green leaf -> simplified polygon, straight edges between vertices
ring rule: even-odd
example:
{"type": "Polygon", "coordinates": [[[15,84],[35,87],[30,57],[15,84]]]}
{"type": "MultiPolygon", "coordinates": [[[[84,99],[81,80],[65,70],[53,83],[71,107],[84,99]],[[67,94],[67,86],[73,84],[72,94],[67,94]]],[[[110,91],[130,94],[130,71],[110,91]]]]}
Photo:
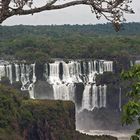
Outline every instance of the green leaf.
{"type": "Polygon", "coordinates": [[[130,139],[131,140],[140,140],[138,136],[136,135],[132,135],[130,139]]]}
{"type": "Polygon", "coordinates": [[[140,128],[136,130],[136,135],[139,135],[140,137],[140,128]]]}

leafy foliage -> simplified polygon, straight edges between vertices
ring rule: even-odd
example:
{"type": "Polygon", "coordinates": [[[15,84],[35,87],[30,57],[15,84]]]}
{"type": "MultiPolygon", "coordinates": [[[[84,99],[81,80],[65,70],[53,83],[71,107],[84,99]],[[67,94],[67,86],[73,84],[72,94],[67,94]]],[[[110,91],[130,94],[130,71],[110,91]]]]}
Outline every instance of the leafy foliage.
{"type": "MultiPolygon", "coordinates": [[[[131,70],[122,73],[122,77],[126,80],[131,80],[132,84],[132,86],[131,91],[127,94],[130,98],[129,102],[124,106],[123,123],[126,124],[131,124],[135,121],[137,121],[139,124],[140,126],[140,65],[137,65],[133,66],[131,70]]],[[[140,129],[137,129],[135,135],[134,135],[130,138],[133,140],[139,140],[140,138],[140,129]]]]}

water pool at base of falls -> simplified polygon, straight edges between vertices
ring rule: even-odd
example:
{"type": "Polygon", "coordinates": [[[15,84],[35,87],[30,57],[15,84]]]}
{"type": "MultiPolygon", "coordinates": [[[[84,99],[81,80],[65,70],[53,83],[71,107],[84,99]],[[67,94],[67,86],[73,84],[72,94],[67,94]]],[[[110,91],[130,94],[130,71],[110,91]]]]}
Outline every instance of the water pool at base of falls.
{"type": "Polygon", "coordinates": [[[118,138],[118,140],[130,140],[131,135],[134,134],[134,131],[130,130],[132,131],[126,130],[127,131],[123,130],[118,131],[106,130],[90,130],[87,132],[82,130],[78,130],[79,132],[90,135],[110,135],[118,138]]]}

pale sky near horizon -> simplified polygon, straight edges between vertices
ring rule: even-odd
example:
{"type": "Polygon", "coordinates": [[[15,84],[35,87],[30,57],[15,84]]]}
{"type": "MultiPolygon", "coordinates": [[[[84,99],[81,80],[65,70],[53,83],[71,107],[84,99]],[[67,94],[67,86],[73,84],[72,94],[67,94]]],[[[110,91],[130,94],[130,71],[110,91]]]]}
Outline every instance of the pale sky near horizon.
{"type": "MultiPolygon", "coordinates": [[[[95,14],[92,13],[89,6],[85,6],[81,5],[79,6],[75,6],[59,10],[49,11],[42,12],[37,14],[25,16],[15,16],[10,18],[5,21],[4,21],[2,25],[17,25],[21,24],[28,25],[48,25],[55,24],[59,25],[64,24],[91,24],[104,23],[108,22],[107,20],[102,17],[100,20],[98,20],[95,18],[95,14]]],[[[140,22],[140,0],[133,0],[132,4],[131,5],[132,8],[135,12],[135,14],[126,14],[127,23],[128,22],[140,22]]]]}

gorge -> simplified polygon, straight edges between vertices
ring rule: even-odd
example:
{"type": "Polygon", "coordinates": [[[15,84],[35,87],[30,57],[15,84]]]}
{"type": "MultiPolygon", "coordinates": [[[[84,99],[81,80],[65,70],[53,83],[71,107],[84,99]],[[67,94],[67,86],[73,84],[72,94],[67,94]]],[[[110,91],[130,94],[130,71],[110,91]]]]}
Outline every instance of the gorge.
{"type": "MultiPolygon", "coordinates": [[[[121,122],[116,125],[115,119],[120,118],[121,114],[122,104],[124,101],[120,85],[117,88],[113,89],[113,94],[111,90],[110,92],[110,88],[107,84],[101,83],[102,84],[96,83],[96,77],[99,75],[104,75],[104,73],[115,73],[115,67],[113,61],[105,60],[94,60],[90,59],[88,60],[70,60],[64,61],[61,59],[56,59],[52,61],[54,62],[50,62],[43,64],[38,64],[34,63],[30,64],[23,61],[23,62],[16,61],[10,62],[1,60],[0,67],[0,80],[3,77],[7,77],[11,84],[18,82],[21,83],[21,91],[29,91],[29,95],[31,99],[40,99],[63,100],[72,101],[75,103],[76,111],[76,123],[77,129],[84,129],[82,130],[90,129],[94,129],[98,128],[100,129],[106,127],[109,129],[121,129],[121,122]],[[111,127],[107,126],[104,126],[104,124],[93,121],[96,118],[95,113],[98,117],[99,113],[100,115],[101,122],[105,122],[108,123],[109,118],[113,117],[113,122],[111,127]],[[107,119],[101,117],[101,112],[109,115],[107,119]],[[116,116],[111,114],[115,112],[116,116]],[[88,117],[92,115],[94,117],[88,117]],[[82,121],[84,117],[85,121],[82,121]],[[89,126],[89,121],[90,123],[91,126],[89,126]]],[[[114,88],[116,85],[110,86],[114,88]]]]}

